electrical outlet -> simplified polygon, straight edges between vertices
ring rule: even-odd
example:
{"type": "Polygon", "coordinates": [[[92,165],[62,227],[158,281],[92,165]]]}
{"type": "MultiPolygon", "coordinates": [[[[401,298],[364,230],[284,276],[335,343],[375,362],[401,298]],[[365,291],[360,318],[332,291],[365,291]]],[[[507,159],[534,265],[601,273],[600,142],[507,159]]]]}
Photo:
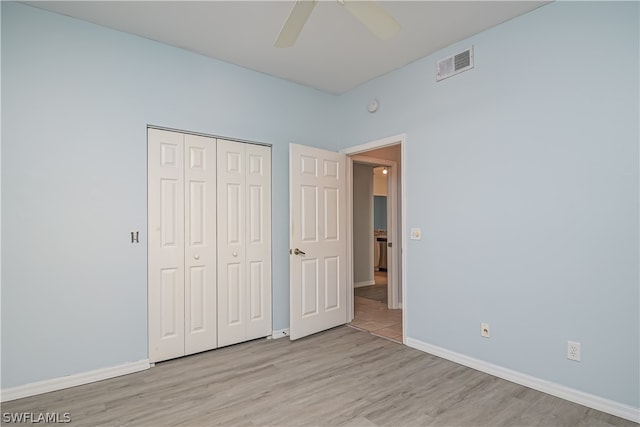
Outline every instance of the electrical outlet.
{"type": "Polygon", "coordinates": [[[481,336],[487,338],[491,337],[490,336],[490,331],[489,324],[487,323],[481,323],[481,336]]]}
{"type": "Polygon", "coordinates": [[[579,342],[569,341],[567,343],[567,358],[570,360],[581,362],[581,345],[579,342]]]}

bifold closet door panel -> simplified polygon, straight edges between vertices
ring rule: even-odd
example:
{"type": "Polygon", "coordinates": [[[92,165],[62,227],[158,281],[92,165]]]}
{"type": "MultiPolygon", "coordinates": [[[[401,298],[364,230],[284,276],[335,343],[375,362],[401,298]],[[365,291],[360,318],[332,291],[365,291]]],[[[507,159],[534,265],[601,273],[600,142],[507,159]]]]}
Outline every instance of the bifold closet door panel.
{"type": "Polygon", "coordinates": [[[222,140],[218,139],[218,176],[217,180],[218,196],[218,345],[223,346],[270,335],[272,331],[271,298],[271,163],[269,147],[222,140]]]}
{"type": "Polygon", "coordinates": [[[216,139],[187,134],[184,136],[185,180],[184,190],[185,196],[185,310],[185,355],[216,348],[217,338],[216,247],[216,139]]]}
{"type": "Polygon", "coordinates": [[[272,334],[272,315],[271,308],[272,304],[271,263],[271,151],[270,147],[251,144],[246,144],[246,155],[247,171],[246,178],[246,218],[247,242],[246,246],[247,278],[247,329],[246,336],[247,340],[263,337],[272,334]]]}
{"type": "Polygon", "coordinates": [[[148,129],[148,309],[149,331],[149,360],[154,362],[184,355],[185,348],[184,299],[184,173],[183,161],[184,146],[182,134],[153,129],[148,129]]]}
{"type": "Polygon", "coordinates": [[[218,345],[223,346],[245,341],[246,333],[246,231],[245,209],[246,187],[245,159],[246,144],[217,139],[217,186],[218,208],[217,217],[218,239],[218,280],[217,284],[218,298],[218,345]]]}
{"type": "Polygon", "coordinates": [[[149,330],[149,360],[153,362],[174,358],[217,347],[216,236],[216,139],[156,129],[148,129],[148,308],[149,330]]]}

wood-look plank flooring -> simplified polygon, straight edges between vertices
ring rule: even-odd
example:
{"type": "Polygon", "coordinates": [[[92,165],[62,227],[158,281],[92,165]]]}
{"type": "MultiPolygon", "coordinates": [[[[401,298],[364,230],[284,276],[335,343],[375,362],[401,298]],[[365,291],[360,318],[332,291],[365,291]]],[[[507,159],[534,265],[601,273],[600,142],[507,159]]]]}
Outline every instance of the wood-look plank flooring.
{"type": "Polygon", "coordinates": [[[334,329],[292,342],[285,338],[276,340],[257,340],[162,363],[149,370],[99,382],[4,403],[1,412],[70,412],[73,426],[430,426],[632,426],[637,424],[544,394],[346,326],[334,329]]]}

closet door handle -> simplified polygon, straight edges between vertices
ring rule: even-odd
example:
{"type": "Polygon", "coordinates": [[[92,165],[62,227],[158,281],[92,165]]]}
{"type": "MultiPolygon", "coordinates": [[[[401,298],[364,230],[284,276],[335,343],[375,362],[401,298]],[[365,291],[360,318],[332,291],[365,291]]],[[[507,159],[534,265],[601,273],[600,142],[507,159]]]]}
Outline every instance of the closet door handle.
{"type": "Polygon", "coordinates": [[[295,248],[293,253],[296,255],[306,255],[306,253],[302,251],[297,248],[295,248]]]}
{"type": "Polygon", "coordinates": [[[197,254],[195,254],[194,257],[195,260],[199,260],[200,256],[197,254]]]}
{"type": "Polygon", "coordinates": [[[238,255],[238,253],[237,252],[233,252],[232,255],[233,257],[237,257],[238,255]]]}

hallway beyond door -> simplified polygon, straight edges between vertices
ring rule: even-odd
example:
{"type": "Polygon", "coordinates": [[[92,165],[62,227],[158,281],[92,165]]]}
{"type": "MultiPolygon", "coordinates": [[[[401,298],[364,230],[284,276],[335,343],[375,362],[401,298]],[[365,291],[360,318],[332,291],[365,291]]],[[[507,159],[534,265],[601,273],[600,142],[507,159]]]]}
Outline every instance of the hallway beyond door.
{"type": "Polygon", "coordinates": [[[376,272],[375,275],[376,284],[355,289],[354,298],[354,318],[350,325],[358,329],[401,343],[403,334],[402,325],[402,309],[389,309],[387,305],[387,276],[386,272],[376,272]]]}

